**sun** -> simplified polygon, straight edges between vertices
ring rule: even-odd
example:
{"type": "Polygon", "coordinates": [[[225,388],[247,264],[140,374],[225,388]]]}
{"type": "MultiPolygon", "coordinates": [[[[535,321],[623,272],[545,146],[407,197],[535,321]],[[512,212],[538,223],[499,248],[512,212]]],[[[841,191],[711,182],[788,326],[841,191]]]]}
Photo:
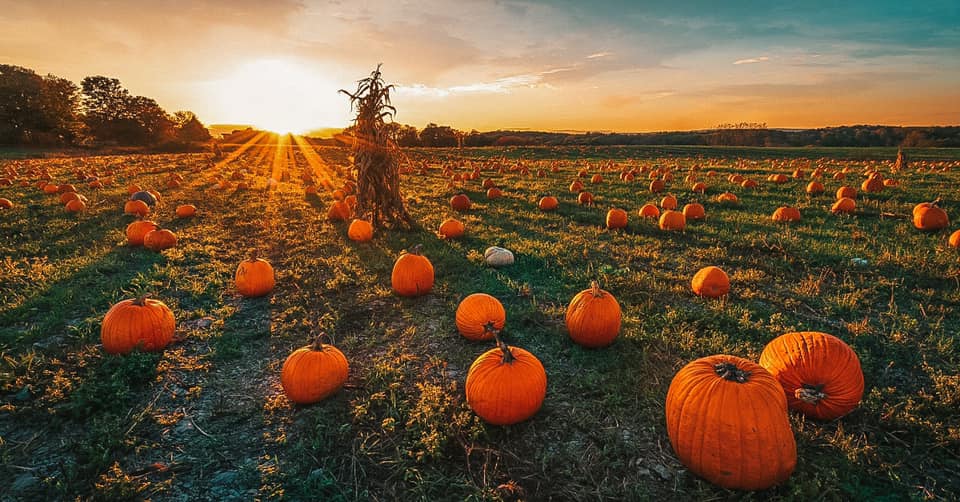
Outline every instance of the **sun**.
{"type": "Polygon", "coordinates": [[[216,115],[229,118],[230,122],[250,124],[259,129],[280,133],[303,133],[320,128],[341,126],[349,122],[349,107],[347,101],[337,93],[338,87],[328,75],[315,66],[291,59],[258,59],[242,64],[214,83],[209,99],[221,112],[216,115]]]}

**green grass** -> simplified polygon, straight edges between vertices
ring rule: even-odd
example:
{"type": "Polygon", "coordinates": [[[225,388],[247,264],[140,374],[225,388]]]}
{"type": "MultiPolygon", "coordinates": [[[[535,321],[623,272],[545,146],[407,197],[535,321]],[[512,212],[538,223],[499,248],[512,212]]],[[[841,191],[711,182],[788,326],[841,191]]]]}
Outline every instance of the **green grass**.
{"type": "MultiPolygon", "coordinates": [[[[405,195],[419,229],[378,233],[370,244],[347,241],[345,225],[325,221],[329,195],[306,200],[300,175],[311,168],[301,151],[262,142],[227,164],[213,168],[204,155],[156,155],[2,161],[32,182],[31,168],[46,167],[57,181],[72,181],[74,169],[117,169],[116,184],[100,190],[80,189],[91,200],[88,212],[72,216],[34,187],[0,187],[18,207],[0,214],[0,397],[0,486],[21,486],[12,498],[81,498],[361,500],[531,500],[763,499],[893,500],[960,497],[960,346],[960,270],[956,250],[946,246],[947,233],[919,234],[906,219],[877,216],[878,211],[906,215],[915,203],[942,195],[947,213],[958,215],[956,150],[907,151],[911,158],[954,168],[947,172],[910,169],[895,176],[903,183],[870,201],[859,199],[860,216],[834,216],[828,210],[840,182],[827,178],[827,195],[808,198],[799,180],[781,186],[762,182],[767,174],[819,162],[831,168],[852,167],[848,182],[859,184],[864,168],[893,158],[892,149],[716,149],[697,147],[528,148],[409,151],[412,162],[434,168],[404,178],[405,195]],[[821,423],[791,415],[799,452],[797,471],[782,485],[756,495],[725,491],[693,476],[674,458],[665,431],[663,404],[670,379],[689,360],[720,352],[756,359],[767,341],[790,330],[821,330],[842,337],[859,355],[867,384],[861,407],[837,422],[821,423]],[[462,297],[479,290],[497,296],[507,309],[506,340],[538,355],[548,373],[545,405],[532,420],[510,427],[487,426],[467,408],[462,389],[470,363],[491,344],[467,342],[456,334],[453,313],[462,297]],[[108,356],[98,345],[100,321],[112,302],[148,291],[171,306],[178,319],[177,341],[161,355],[108,356]],[[696,200],[707,206],[707,220],[667,234],[637,216],[638,207],[661,198],[648,193],[645,174],[626,184],[611,170],[601,185],[586,184],[598,199],[595,207],[578,206],[567,187],[579,169],[612,164],[620,166],[678,166],[669,189],[683,204],[696,200]],[[293,407],[282,394],[278,375],[285,356],[322,330],[331,334],[352,365],[343,391],[316,406],[293,407]],[[569,341],[562,322],[567,302],[594,279],[619,299],[624,316],[620,338],[606,350],[584,350],[569,341]],[[153,219],[177,232],[180,245],[161,254],[125,247],[121,209],[128,183],[159,189],[164,199],[153,219]],[[390,269],[399,252],[418,243],[436,267],[433,293],[414,300],[390,293],[390,269]],[[277,289],[267,298],[242,300],[231,287],[234,269],[255,247],[277,270],[277,289]],[[703,300],[689,292],[690,277],[707,264],[729,272],[734,288],[726,300],[703,300]],[[691,164],[718,171],[706,197],[693,194],[682,180],[691,164]],[[484,266],[481,253],[490,244],[513,249],[517,264],[499,270],[484,266]],[[461,171],[488,167],[480,179],[452,189],[438,167],[444,162],[461,171]],[[468,233],[458,241],[441,241],[433,232],[450,215],[465,221],[468,233]],[[768,216],[785,203],[799,207],[804,219],[796,225],[773,225],[768,216]],[[627,230],[611,232],[602,227],[605,211],[614,206],[629,210],[627,230]],[[215,188],[213,176],[239,173],[253,188],[240,192],[215,188]],[[461,189],[475,202],[469,214],[454,214],[446,201],[461,189]],[[264,190],[275,157],[290,176],[272,192],[264,190]],[[734,171],[762,180],[758,190],[739,189],[725,180],[734,171]],[[490,202],[479,187],[483,177],[495,178],[505,197],[490,202]],[[541,214],[535,203],[544,192],[560,197],[559,211],[541,214]],[[176,221],[172,208],[186,202],[199,206],[197,218],[176,221]],[[740,195],[740,207],[720,206],[712,197],[727,189],[740,195]],[[182,188],[165,189],[165,178],[174,171],[188,178],[182,188]],[[520,161],[532,169],[532,177],[508,170],[520,161]],[[535,171],[556,164],[561,172],[540,178],[535,171]]],[[[349,151],[321,148],[317,153],[332,167],[346,167],[349,151]]]]}

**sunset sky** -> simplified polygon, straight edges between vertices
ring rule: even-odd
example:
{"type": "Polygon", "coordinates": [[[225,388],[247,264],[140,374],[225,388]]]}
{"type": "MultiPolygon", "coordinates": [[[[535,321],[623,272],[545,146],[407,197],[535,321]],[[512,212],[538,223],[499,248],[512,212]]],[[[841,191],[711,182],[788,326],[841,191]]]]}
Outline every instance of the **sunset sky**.
{"type": "Polygon", "coordinates": [[[350,87],[382,61],[385,78],[398,84],[394,102],[400,111],[395,120],[420,127],[431,121],[467,130],[513,129],[646,131],[707,128],[723,122],[765,122],[774,127],[813,127],[849,124],[931,125],[960,124],[960,0],[818,2],[708,1],[424,1],[202,0],[102,1],[0,0],[0,61],[80,81],[84,76],[100,74],[119,78],[132,93],[155,98],[168,111],[191,109],[206,123],[252,124],[269,129],[301,131],[348,124],[348,102],[335,90],[350,87]]]}

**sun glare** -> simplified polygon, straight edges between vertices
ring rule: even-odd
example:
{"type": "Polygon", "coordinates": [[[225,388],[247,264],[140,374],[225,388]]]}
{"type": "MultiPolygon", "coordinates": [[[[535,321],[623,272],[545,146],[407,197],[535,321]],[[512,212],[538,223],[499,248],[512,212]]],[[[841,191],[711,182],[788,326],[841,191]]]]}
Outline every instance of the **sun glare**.
{"type": "Polygon", "coordinates": [[[222,112],[217,115],[228,117],[235,123],[248,123],[257,128],[280,133],[305,133],[315,129],[341,126],[348,122],[348,104],[345,99],[337,94],[338,86],[317,68],[300,62],[284,59],[261,59],[246,63],[216,82],[210,98],[222,112]]]}

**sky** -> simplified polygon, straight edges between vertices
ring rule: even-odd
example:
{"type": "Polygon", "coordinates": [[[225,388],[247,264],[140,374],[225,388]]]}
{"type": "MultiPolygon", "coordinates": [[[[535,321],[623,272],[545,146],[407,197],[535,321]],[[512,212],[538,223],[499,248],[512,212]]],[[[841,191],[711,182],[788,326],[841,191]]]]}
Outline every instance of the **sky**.
{"type": "Polygon", "coordinates": [[[381,62],[386,80],[397,85],[393,97],[398,122],[422,127],[431,121],[465,130],[524,129],[584,131],[649,131],[703,129],[722,123],[765,122],[771,127],[801,128],[861,124],[912,125],[960,125],[960,1],[695,1],[461,0],[457,1],[167,0],[138,1],[0,0],[0,61],[79,81],[90,74],[116,77],[134,94],[152,97],[168,111],[193,110],[204,123],[250,124],[273,130],[299,132],[326,127],[343,127],[351,121],[348,100],[336,90],[351,87],[381,62]]]}

